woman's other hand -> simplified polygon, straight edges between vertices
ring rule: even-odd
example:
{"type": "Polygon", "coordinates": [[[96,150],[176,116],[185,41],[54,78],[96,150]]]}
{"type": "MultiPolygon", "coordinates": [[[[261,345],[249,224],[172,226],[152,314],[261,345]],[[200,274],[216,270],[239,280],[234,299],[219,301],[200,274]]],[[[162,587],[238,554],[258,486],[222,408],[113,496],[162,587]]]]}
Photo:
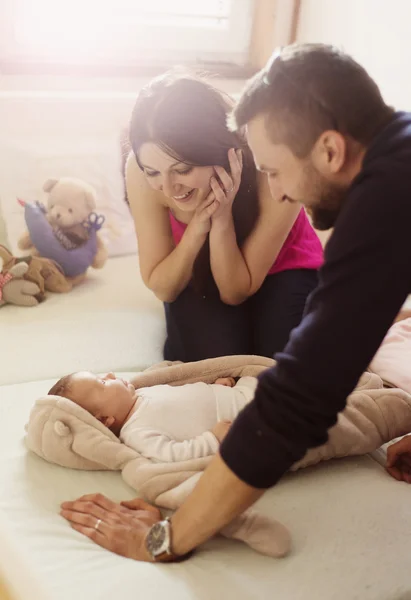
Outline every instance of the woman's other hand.
{"type": "Polygon", "coordinates": [[[236,149],[231,148],[228,153],[228,157],[230,166],[230,175],[222,166],[214,166],[216,176],[211,178],[210,185],[219,206],[212,216],[212,225],[219,224],[226,225],[232,218],[232,205],[241,183],[241,177],[243,165],[242,158],[242,150],[236,149]]]}
{"type": "Polygon", "coordinates": [[[216,200],[214,193],[211,191],[203,201],[199,205],[196,209],[194,214],[190,221],[188,228],[195,236],[206,236],[209,232],[211,228],[211,218],[220,205],[216,200]]]}

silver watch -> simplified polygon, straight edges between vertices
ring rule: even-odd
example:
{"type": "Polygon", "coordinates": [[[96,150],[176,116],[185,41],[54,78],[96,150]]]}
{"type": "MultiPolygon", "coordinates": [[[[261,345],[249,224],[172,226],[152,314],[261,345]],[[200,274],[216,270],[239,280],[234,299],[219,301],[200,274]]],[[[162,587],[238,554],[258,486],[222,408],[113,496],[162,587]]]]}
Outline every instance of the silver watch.
{"type": "Polygon", "coordinates": [[[172,550],[172,530],[170,517],[167,518],[154,524],[150,529],[146,537],[145,542],[146,549],[155,562],[180,562],[185,560],[193,554],[193,550],[183,555],[177,555],[172,550]]]}
{"type": "Polygon", "coordinates": [[[150,529],[145,540],[146,549],[155,561],[169,558],[170,561],[174,556],[171,550],[171,526],[170,519],[168,516],[167,518],[154,524],[150,529]]]}

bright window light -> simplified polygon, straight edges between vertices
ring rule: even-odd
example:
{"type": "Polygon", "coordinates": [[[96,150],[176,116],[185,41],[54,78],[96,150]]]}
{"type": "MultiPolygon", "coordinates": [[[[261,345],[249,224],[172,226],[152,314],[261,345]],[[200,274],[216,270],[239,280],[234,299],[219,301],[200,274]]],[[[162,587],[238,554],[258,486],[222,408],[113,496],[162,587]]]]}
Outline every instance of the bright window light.
{"type": "Polygon", "coordinates": [[[50,62],[65,62],[78,63],[94,61],[115,61],[126,58],[130,61],[141,61],[150,57],[159,60],[172,57],[183,58],[191,53],[194,60],[212,60],[219,56],[223,60],[243,61],[247,53],[251,21],[251,10],[252,0],[15,0],[14,40],[19,53],[34,59],[41,58],[50,62]]]}

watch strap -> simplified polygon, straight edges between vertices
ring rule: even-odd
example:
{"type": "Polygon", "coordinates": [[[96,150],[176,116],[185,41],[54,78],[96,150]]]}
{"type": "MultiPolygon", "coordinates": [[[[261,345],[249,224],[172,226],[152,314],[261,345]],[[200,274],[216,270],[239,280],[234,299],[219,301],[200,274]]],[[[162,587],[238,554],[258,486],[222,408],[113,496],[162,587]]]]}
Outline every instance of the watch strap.
{"type": "Polygon", "coordinates": [[[178,555],[171,552],[166,551],[154,557],[154,562],[160,562],[164,563],[169,562],[182,562],[186,560],[192,556],[194,552],[193,550],[192,550],[187,553],[183,555],[178,555]]]}

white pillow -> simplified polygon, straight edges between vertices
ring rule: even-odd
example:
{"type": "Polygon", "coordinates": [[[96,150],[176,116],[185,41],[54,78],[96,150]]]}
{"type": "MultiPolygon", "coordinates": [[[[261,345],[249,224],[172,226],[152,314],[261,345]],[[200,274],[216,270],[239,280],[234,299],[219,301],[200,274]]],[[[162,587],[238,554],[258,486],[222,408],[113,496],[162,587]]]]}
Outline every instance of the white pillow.
{"type": "Polygon", "coordinates": [[[106,216],[106,223],[101,232],[107,245],[110,256],[129,254],[137,252],[137,242],[132,217],[124,198],[124,184],[121,172],[121,154],[119,137],[111,133],[93,131],[85,135],[60,135],[48,130],[46,135],[38,135],[33,130],[33,135],[29,136],[20,132],[3,136],[0,145],[0,163],[2,167],[2,175],[0,179],[0,201],[12,252],[21,254],[16,244],[25,229],[23,209],[17,204],[16,197],[22,198],[27,201],[46,201],[46,196],[42,190],[43,184],[47,178],[69,176],[83,179],[94,187],[97,193],[97,212],[106,216]]]}

